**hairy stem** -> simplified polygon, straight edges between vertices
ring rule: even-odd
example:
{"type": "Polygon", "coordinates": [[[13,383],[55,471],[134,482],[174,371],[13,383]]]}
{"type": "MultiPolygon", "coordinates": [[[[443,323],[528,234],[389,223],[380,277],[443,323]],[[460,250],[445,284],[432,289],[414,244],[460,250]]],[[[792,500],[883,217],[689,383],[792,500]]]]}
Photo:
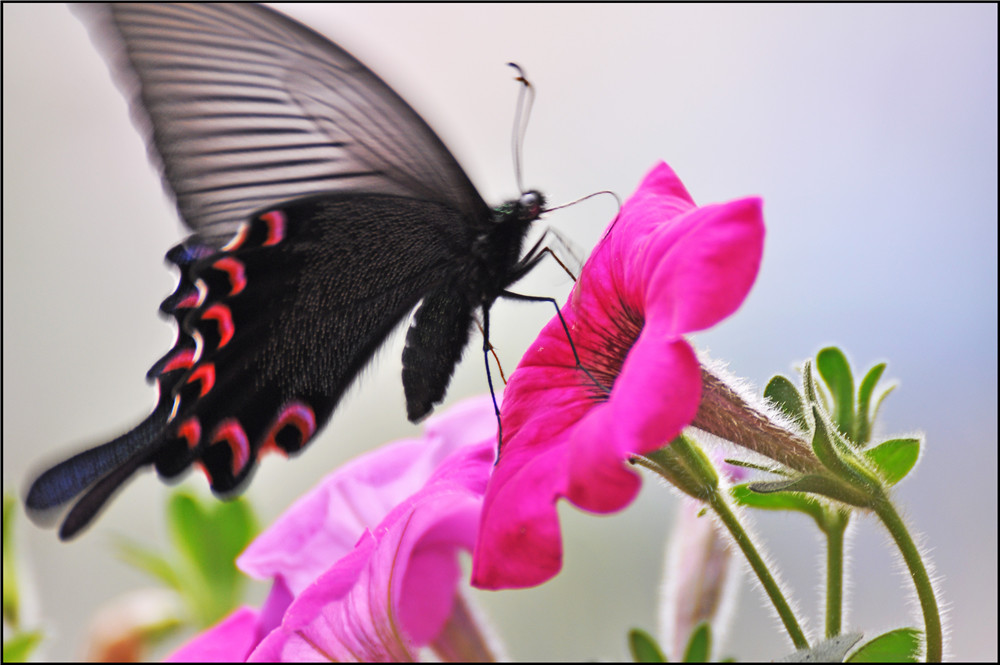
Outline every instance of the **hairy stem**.
{"type": "Polygon", "coordinates": [[[888,498],[873,503],[872,508],[886,527],[899,548],[915,586],[923,615],[925,627],[926,655],[926,662],[941,662],[943,654],[943,632],[937,601],[930,578],[916,545],[909,533],[901,517],[888,498]]]}
{"type": "Polygon", "coordinates": [[[720,492],[713,492],[707,500],[740,548],[774,606],[796,649],[808,649],[809,645],[804,633],[797,620],[791,607],[785,598],[777,582],[770,572],[763,558],[751,541],[749,535],[742,526],[720,492]]]}
{"type": "Polygon", "coordinates": [[[845,517],[824,529],[827,539],[826,566],[826,638],[831,638],[840,634],[842,629],[843,588],[844,582],[844,555],[845,533],[848,513],[844,513],[845,517]]]}

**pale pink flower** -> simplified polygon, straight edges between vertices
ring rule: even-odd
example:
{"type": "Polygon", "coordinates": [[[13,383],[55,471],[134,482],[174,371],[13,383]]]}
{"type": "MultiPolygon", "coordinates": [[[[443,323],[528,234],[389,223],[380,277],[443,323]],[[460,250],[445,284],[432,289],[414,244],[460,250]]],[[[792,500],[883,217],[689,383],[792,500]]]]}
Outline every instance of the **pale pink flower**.
{"type": "MultiPolygon", "coordinates": [[[[447,625],[467,625],[468,612],[458,591],[462,576],[457,554],[474,546],[485,487],[495,457],[496,423],[490,398],[469,399],[427,422],[425,437],[387,445],[340,468],[301,498],[238,558],[238,567],[256,577],[274,579],[271,596],[260,615],[244,607],[173,655],[174,660],[207,660],[209,654],[231,660],[413,660],[424,646],[462,658],[483,657],[483,653],[443,643],[447,625]]],[[[472,637],[473,649],[488,649],[478,634],[472,637]]]]}

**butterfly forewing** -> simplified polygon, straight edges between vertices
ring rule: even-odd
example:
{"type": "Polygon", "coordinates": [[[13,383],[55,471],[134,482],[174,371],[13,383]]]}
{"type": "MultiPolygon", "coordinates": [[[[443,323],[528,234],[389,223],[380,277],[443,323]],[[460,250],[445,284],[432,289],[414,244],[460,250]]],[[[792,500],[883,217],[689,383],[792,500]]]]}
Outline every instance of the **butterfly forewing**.
{"type": "Polygon", "coordinates": [[[118,81],[132,101],[132,112],[186,224],[207,244],[222,245],[254,211],[272,208],[292,199],[330,192],[362,192],[398,195],[439,202],[477,220],[488,216],[489,210],[451,154],[418,114],[378,77],[351,55],[305,26],[265,7],[254,5],[140,3],[76,7],[91,26],[97,44],[107,51],[118,81]]]}

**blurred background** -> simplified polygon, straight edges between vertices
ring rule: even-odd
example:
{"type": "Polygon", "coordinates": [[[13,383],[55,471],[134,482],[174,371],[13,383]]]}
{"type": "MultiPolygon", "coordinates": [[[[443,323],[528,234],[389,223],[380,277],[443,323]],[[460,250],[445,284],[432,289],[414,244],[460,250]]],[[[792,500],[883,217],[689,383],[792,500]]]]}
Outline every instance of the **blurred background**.
{"type": "MultiPolygon", "coordinates": [[[[670,162],[699,204],[762,195],[768,233],[762,274],[737,315],[692,341],[759,387],[829,344],[839,344],[862,370],[886,359],[888,376],[901,382],[882,408],[881,434],[924,432],[928,442],[921,464],[896,492],[906,516],[932,556],[951,635],[948,654],[957,660],[997,660],[997,9],[995,5],[365,6],[283,5],[282,10],[343,45],[381,75],[430,122],[462,163],[488,202],[516,196],[509,144],[516,92],[508,60],[522,64],[538,91],[524,152],[525,181],[557,204],[606,188],[627,197],[658,159],[670,162]]],[[[109,440],[145,417],[156,396],[142,376],[173,341],[174,330],[155,310],[176,282],[161,258],[183,233],[116,89],[83,27],[64,6],[3,4],[3,488],[20,496],[39,467],[87,444],[109,440]]],[[[639,500],[624,513],[597,518],[564,505],[565,570],[538,589],[476,594],[515,660],[623,659],[629,627],[655,630],[662,555],[678,497],[648,477],[639,500]]],[[[113,558],[111,537],[124,533],[150,544],[164,543],[163,499],[169,489],[146,473],[122,493],[90,531],[70,545],[19,518],[17,544],[32,581],[35,609],[49,637],[40,655],[55,660],[79,658],[85,624],[99,605],[150,581],[113,558]]],[[[407,422],[399,376],[403,336],[397,334],[342,404],[330,425],[298,460],[267,458],[247,493],[265,523],[342,461],[381,443],[419,432],[407,422]]],[[[914,599],[877,523],[863,518],[854,527],[847,627],[875,631],[919,623],[914,599]]],[[[811,525],[797,516],[754,515],[758,530],[804,615],[820,630],[822,550],[811,525]]],[[[745,660],[776,658],[789,646],[756,587],[745,584],[726,652],[745,660]]],[[[508,372],[552,313],[547,305],[501,302],[492,310],[493,341],[508,372]]],[[[600,197],[546,218],[586,256],[617,209],[610,197],[600,197]]],[[[456,374],[445,405],[487,389],[475,340],[456,374]]],[[[542,264],[517,290],[564,299],[571,285],[560,269],[542,264]]],[[[204,487],[200,473],[186,482],[204,487]]]]}

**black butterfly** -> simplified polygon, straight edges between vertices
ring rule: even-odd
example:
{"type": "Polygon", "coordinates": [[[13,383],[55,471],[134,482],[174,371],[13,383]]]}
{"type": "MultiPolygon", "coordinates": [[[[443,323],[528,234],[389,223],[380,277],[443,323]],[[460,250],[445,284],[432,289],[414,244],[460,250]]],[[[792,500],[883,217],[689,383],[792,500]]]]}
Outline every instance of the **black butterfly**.
{"type": "Polygon", "coordinates": [[[179,286],[159,308],[176,319],[179,334],[173,347],[146,375],[159,386],[159,399],[151,415],[128,433],[56,465],[33,482],[25,503],[36,513],[65,504],[83,493],[63,521],[59,536],[67,540],[88,524],[112,493],[138,469],[151,463],[162,477],[174,477],[198,461],[204,466],[214,492],[228,493],[245,482],[263,451],[297,452],[326,424],[342,395],[393,329],[419,303],[406,337],[402,376],[409,420],[418,421],[443,397],[480,307],[487,338],[490,305],[542,258],[540,243],[522,254],[524,235],[545,204],[534,190],[495,209],[489,208],[443,143],[409,105],[358,60],[314,31],[269,8],[248,4],[151,4],[89,6],[83,9],[98,44],[109,46],[112,68],[132,100],[133,115],[192,235],[165,256],[180,272],[179,286]]]}

